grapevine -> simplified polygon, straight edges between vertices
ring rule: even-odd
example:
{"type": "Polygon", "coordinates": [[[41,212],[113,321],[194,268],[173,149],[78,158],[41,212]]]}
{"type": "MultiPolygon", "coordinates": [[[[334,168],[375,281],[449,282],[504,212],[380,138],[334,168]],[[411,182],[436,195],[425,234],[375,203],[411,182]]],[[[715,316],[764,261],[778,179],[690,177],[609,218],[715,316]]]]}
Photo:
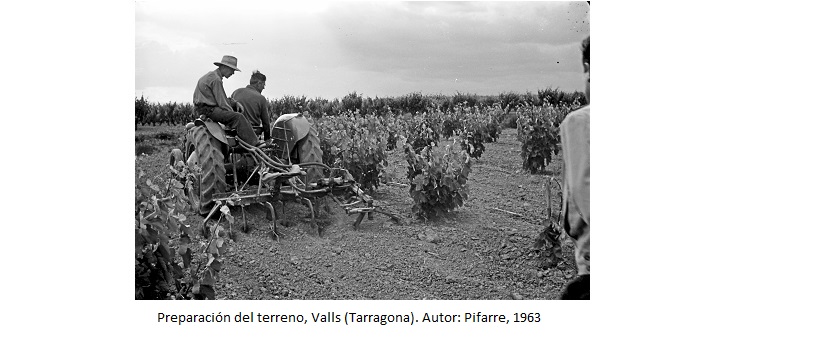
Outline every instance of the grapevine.
{"type": "Polygon", "coordinates": [[[534,174],[543,172],[545,168],[552,160],[553,156],[559,152],[560,146],[559,125],[570,110],[570,106],[553,106],[547,104],[543,106],[525,106],[518,109],[517,137],[521,144],[521,157],[523,161],[523,168],[534,174]]]}
{"type": "Polygon", "coordinates": [[[470,174],[471,158],[463,151],[453,152],[450,146],[443,148],[437,148],[425,147],[418,155],[409,144],[405,148],[406,159],[408,163],[408,177],[410,181],[410,187],[409,192],[414,201],[412,211],[422,218],[434,218],[462,206],[468,196],[468,192],[466,183],[470,174]]]}
{"type": "MultiPolygon", "coordinates": [[[[224,249],[225,240],[219,235],[225,232],[222,226],[216,224],[212,237],[199,239],[198,246],[193,241],[194,235],[183,212],[191,209],[189,200],[184,193],[184,189],[191,186],[191,173],[181,161],[175,167],[169,166],[173,177],[157,183],[145,177],[144,171],[138,170],[135,189],[136,197],[135,226],[135,299],[215,299],[214,285],[222,266],[220,256],[224,249]],[[192,270],[192,263],[194,259],[198,262],[197,268],[192,270]],[[196,248],[199,256],[193,257],[196,248]]],[[[217,204],[221,211],[221,218],[226,218],[231,224],[233,220],[226,205],[217,204]]]]}

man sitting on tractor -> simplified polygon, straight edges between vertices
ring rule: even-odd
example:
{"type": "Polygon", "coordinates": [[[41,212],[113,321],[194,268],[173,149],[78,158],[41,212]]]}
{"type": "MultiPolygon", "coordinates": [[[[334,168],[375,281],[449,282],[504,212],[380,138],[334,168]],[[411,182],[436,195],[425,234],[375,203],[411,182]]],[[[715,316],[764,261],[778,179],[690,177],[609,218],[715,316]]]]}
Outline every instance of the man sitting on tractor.
{"type": "Polygon", "coordinates": [[[266,76],[258,71],[254,71],[250,79],[249,85],[244,88],[240,88],[234,91],[232,95],[232,99],[243,106],[243,113],[253,126],[262,126],[264,139],[271,142],[270,112],[268,100],[261,94],[266,84],[266,76]]]}
{"type": "Polygon", "coordinates": [[[259,141],[246,117],[235,111],[229,101],[224,91],[222,79],[231,77],[235,71],[240,71],[237,67],[237,60],[234,56],[224,55],[221,62],[213,62],[218,67],[216,70],[209,72],[199,79],[194,92],[193,101],[197,114],[204,115],[212,120],[223,124],[228,127],[236,130],[238,138],[251,145],[259,145],[263,142],[259,141]]]}

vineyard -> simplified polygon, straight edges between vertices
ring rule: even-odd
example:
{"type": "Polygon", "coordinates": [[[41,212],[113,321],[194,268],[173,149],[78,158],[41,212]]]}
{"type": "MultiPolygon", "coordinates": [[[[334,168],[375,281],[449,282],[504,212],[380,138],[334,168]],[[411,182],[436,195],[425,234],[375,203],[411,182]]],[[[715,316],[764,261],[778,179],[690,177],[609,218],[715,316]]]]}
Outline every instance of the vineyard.
{"type": "Polygon", "coordinates": [[[170,168],[170,149],[177,148],[184,129],[172,123],[156,126],[145,116],[177,116],[179,123],[192,119],[188,104],[155,104],[136,98],[136,298],[162,299],[554,299],[575,272],[568,240],[552,241],[541,236],[546,224],[559,216],[561,167],[558,128],[566,114],[582,105],[584,96],[548,90],[524,95],[509,93],[493,97],[458,94],[454,97],[410,95],[398,98],[365,98],[355,93],[334,101],[288,97],[272,102],[273,117],[285,112],[302,112],[317,129],[325,165],[346,168],[357,182],[389,216],[377,214],[354,230],[351,217],[332,201],[323,202],[317,230],[308,225],[306,208],[299,204],[286,204],[280,222],[281,236],[272,236],[262,207],[221,204],[215,220],[202,225],[203,218],[192,211],[184,190],[190,187],[190,172],[182,162],[170,168]],[[564,260],[552,256],[562,249],[564,260]]]}

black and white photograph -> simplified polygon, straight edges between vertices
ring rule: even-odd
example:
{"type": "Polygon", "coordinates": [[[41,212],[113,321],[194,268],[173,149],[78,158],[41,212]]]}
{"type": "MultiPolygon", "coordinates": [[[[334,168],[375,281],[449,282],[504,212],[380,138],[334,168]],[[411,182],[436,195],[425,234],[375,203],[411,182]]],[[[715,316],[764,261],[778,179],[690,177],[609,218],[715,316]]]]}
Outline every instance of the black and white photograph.
{"type": "Polygon", "coordinates": [[[135,2],[136,299],[299,300],[539,300],[589,299],[589,1],[571,2],[320,2],[256,4],[255,11],[233,11],[227,7],[196,7],[162,2],[135,2]]]}
{"type": "Polygon", "coordinates": [[[2,243],[4,333],[6,350],[125,351],[151,349],[375,351],[608,351],[812,351],[810,285],[806,277],[813,237],[806,225],[815,191],[809,153],[815,148],[806,106],[815,57],[807,45],[815,24],[809,3],[605,1],[303,1],[79,0],[8,3],[2,15],[6,147],[2,243]],[[590,127],[590,37],[599,45],[594,82],[596,119],[590,127]],[[601,236],[596,238],[594,297],[590,297],[590,209],[601,236]],[[134,262],[130,261],[130,224],[135,224],[134,262]],[[134,127],[130,123],[131,98],[135,101],[134,127]],[[590,192],[590,166],[594,166],[594,190],[590,192]]]}

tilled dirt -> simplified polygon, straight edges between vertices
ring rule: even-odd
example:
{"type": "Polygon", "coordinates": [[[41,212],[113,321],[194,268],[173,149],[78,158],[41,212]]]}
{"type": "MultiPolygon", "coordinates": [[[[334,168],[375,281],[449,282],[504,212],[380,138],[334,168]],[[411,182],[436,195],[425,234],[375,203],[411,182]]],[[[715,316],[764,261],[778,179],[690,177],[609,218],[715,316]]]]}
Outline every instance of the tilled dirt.
{"type": "MultiPolygon", "coordinates": [[[[372,220],[364,219],[357,231],[352,228],[354,217],[346,216],[342,209],[329,200],[331,212],[319,230],[310,226],[305,206],[287,202],[278,229],[284,235],[275,239],[261,206],[249,206],[244,209],[250,232],[242,232],[243,217],[240,206],[231,210],[236,220],[224,259],[224,266],[215,289],[218,299],[325,299],[336,300],[371,299],[443,299],[447,300],[490,299],[555,299],[575,272],[570,241],[565,241],[563,250],[565,261],[555,268],[543,269],[538,253],[532,247],[547,213],[546,175],[532,175],[521,169],[520,144],[515,138],[515,130],[505,128],[498,142],[486,144],[484,155],[474,163],[468,184],[470,196],[463,207],[436,221],[418,220],[411,215],[412,200],[408,193],[405,156],[399,151],[388,152],[389,169],[395,176],[394,182],[370,193],[384,210],[398,215],[401,221],[395,222],[385,215],[375,214],[372,220]]],[[[164,146],[157,154],[138,156],[135,164],[150,175],[164,174],[171,147],[164,146]]],[[[561,161],[558,156],[546,173],[560,180],[561,161]]],[[[559,187],[553,186],[553,214],[559,209],[559,187]]],[[[200,226],[202,217],[187,213],[191,226],[200,226]]]]}

